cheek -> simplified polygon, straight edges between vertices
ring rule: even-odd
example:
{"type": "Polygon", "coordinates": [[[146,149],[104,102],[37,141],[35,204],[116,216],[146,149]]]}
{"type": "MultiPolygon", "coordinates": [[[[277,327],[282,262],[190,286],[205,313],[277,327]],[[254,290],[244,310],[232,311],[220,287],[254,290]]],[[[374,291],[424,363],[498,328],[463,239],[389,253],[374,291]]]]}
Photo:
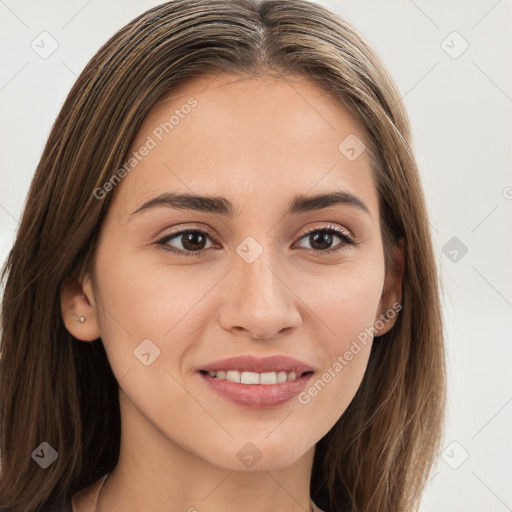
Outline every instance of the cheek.
{"type": "Polygon", "coordinates": [[[193,345],[193,340],[200,338],[199,331],[205,326],[198,320],[206,317],[203,299],[219,280],[213,273],[202,273],[199,280],[197,268],[193,265],[171,268],[160,263],[155,263],[145,255],[113,250],[106,247],[97,252],[97,281],[98,313],[103,341],[114,371],[125,372],[139,362],[134,356],[140,344],[149,338],[160,352],[155,363],[170,368],[179,364],[184,352],[193,345]]]}
{"type": "Polygon", "coordinates": [[[319,329],[316,334],[312,331],[310,335],[322,353],[322,369],[315,375],[299,398],[299,402],[305,406],[322,410],[325,419],[324,428],[331,427],[339,418],[350,404],[362,381],[367,365],[372,343],[372,330],[378,310],[384,277],[383,264],[378,263],[362,265],[358,269],[347,267],[321,286],[314,286],[314,281],[310,282],[308,289],[308,306],[317,320],[314,325],[319,329]]]}
{"type": "Polygon", "coordinates": [[[344,347],[348,340],[355,339],[360,333],[374,324],[380,301],[384,282],[384,276],[383,261],[367,262],[359,261],[330,272],[329,276],[315,277],[307,280],[307,289],[302,284],[302,296],[307,297],[307,305],[311,312],[324,326],[327,334],[326,345],[331,353],[344,347]]]}
{"type": "Polygon", "coordinates": [[[98,310],[103,341],[112,370],[123,392],[121,399],[157,419],[160,425],[172,425],[186,437],[187,429],[195,428],[193,418],[201,417],[207,422],[204,409],[185,392],[181,382],[180,365],[188,351],[195,346],[195,340],[200,339],[200,330],[204,329],[198,318],[206,313],[201,308],[201,299],[215,285],[216,279],[194,279],[193,266],[176,268],[173,272],[160,264],[148,263],[148,258],[106,248],[97,252],[97,288],[100,305],[98,310]],[[184,418],[183,411],[188,411],[184,418]]]}

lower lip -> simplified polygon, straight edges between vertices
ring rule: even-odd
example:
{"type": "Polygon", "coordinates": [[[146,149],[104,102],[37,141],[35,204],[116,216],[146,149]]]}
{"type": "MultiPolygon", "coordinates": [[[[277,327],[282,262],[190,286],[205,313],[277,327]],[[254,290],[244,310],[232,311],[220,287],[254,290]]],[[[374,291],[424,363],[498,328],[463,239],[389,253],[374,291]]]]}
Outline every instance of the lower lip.
{"type": "Polygon", "coordinates": [[[304,388],[308,380],[312,377],[313,373],[308,373],[301,376],[292,381],[282,383],[266,385],[256,384],[249,385],[211,377],[207,374],[200,373],[201,376],[213,390],[223,397],[240,406],[252,409],[267,409],[279,406],[283,404],[301,392],[304,388]]]}

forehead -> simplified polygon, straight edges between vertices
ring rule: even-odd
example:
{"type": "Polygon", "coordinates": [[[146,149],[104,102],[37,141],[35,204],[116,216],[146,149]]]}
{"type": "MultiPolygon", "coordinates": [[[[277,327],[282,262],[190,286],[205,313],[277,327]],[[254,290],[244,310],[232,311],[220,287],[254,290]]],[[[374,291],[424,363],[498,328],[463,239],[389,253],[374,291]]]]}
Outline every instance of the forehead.
{"type": "Polygon", "coordinates": [[[275,200],[310,191],[314,193],[343,188],[356,195],[363,195],[369,207],[378,207],[367,150],[355,159],[347,157],[346,147],[356,141],[358,151],[368,145],[363,127],[340,102],[303,76],[258,77],[221,74],[197,78],[165,94],[146,117],[132,144],[128,157],[146,146],[151,148],[135,165],[116,191],[128,209],[164,191],[230,196],[234,202],[247,193],[262,200],[271,193],[275,200]]]}

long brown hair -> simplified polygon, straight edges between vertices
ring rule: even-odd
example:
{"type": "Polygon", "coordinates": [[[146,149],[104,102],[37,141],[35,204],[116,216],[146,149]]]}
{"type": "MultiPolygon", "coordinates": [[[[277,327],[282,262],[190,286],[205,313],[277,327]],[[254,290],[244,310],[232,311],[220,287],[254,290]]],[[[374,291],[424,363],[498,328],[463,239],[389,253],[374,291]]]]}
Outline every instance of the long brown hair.
{"type": "Polygon", "coordinates": [[[357,31],[332,10],[304,0],[175,0],[148,10],[117,32],[91,59],[72,88],[53,127],[33,179],[15,242],[1,275],[5,286],[2,307],[0,386],[1,444],[0,505],[13,512],[50,510],[50,504],[89,485],[116,466],[120,443],[120,417],[117,386],[100,339],[87,343],[78,342],[65,328],[60,311],[60,290],[65,279],[90,267],[100,227],[113,194],[99,200],[92,194],[120,168],[141,123],[163,93],[206,73],[230,73],[280,76],[302,74],[333,95],[363,123],[373,157],[372,166],[379,197],[387,271],[393,272],[391,247],[402,237],[405,243],[405,267],[402,286],[402,309],[392,330],[374,340],[366,373],[353,401],[332,429],[316,445],[310,495],[321,502],[321,495],[328,496],[332,510],[341,510],[345,501],[353,512],[407,512],[416,508],[442,440],[445,398],[445,363],[438,277],[421,183],[412,150],[409,122],[397,90],[379,59],[357,31]],[[45,441],[55,449],[59,457],[45,470],[32,460],[32,452],[45,441]]]}

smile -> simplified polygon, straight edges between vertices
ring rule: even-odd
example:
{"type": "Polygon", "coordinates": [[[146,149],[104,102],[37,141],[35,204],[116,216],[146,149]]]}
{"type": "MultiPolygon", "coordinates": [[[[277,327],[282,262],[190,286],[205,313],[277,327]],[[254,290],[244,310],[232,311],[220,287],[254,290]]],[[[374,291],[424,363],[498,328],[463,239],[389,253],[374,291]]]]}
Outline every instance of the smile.
{"type": "Polygon", "coordinates": [[[283,371],[275,372],[277,371],[260,373],[248,371],[229,370],[227,371],[209,371],[207,372],[210,377],[222,380],[249,385],[271,385],[294,381],[305,374],[298,374],[293,371],[289,372],[283,371]]]}

